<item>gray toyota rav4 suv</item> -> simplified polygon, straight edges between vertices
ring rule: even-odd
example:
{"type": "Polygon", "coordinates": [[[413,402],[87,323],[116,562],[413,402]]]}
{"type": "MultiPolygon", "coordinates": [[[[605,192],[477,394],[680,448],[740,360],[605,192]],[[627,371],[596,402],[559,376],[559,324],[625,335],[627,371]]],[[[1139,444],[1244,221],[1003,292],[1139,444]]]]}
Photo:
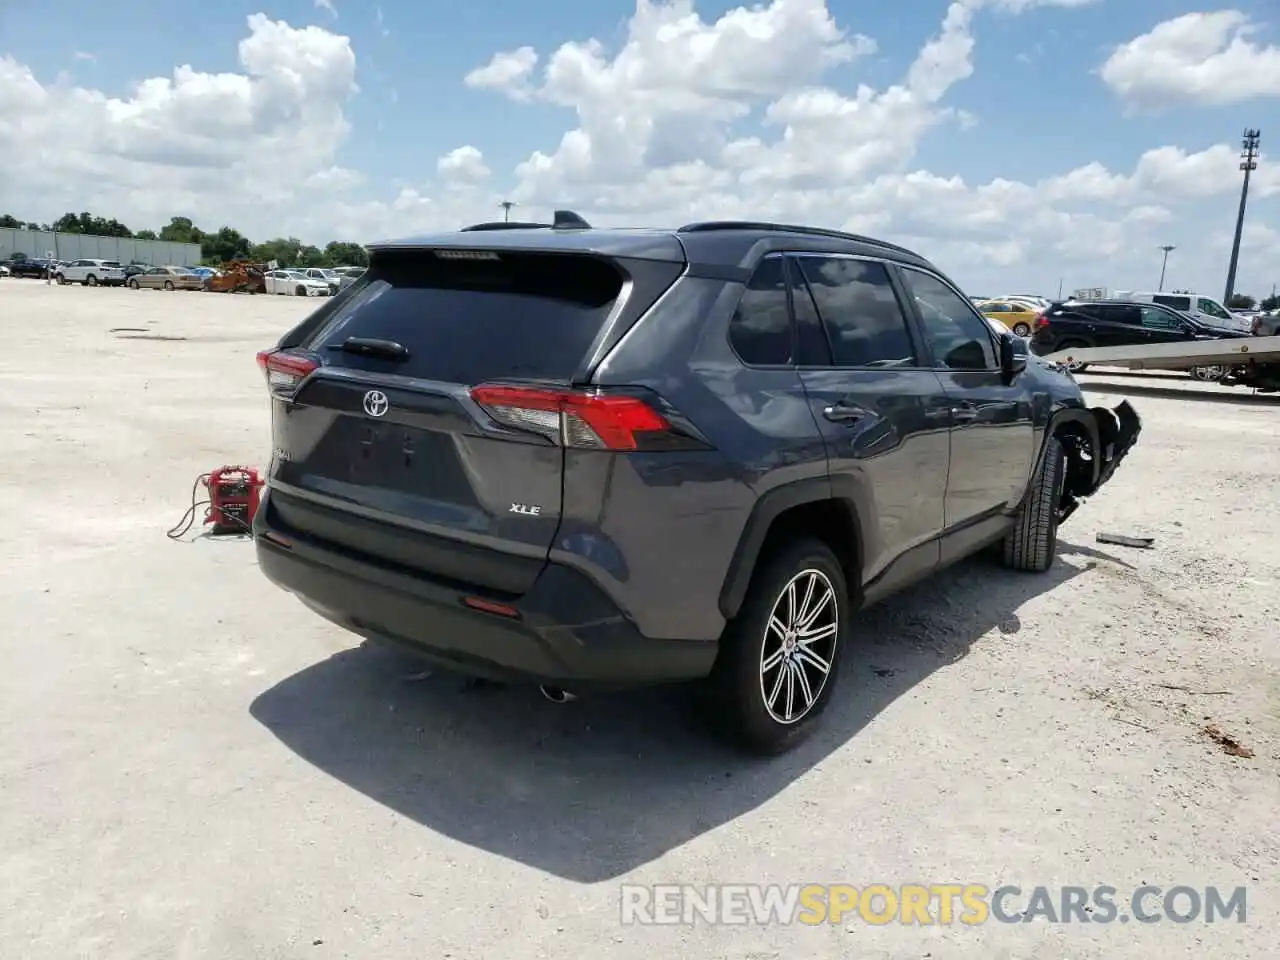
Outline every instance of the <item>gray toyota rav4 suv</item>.
{"type": "Polygon", "coordinates": [[[1044,571],[1053,563],[1058,525],[1109,478],[1137,438],[1141,423],[1131,407],[1088,408],[1071,374],[1028,353],[1024,341],[995,333],[962,292],[926,259],[886,241],[806,227],[752,222],[705,222],[672,229],[596,229],[566,210],[551,224],[481,224],[453,233],[373,244],[368,272],[259,355],[273,405],[273,450],[267,492],[253,524],[263,574],[326,618],[364,637],[397,645],[466,675],[539,684],[551,699],[620,686],[698,680],[708,718],[755,752],[776,753],[796,743],[829,702],[852,618],[864,607],[966,555],[990,547],[1017,571],[1044,571]]]}

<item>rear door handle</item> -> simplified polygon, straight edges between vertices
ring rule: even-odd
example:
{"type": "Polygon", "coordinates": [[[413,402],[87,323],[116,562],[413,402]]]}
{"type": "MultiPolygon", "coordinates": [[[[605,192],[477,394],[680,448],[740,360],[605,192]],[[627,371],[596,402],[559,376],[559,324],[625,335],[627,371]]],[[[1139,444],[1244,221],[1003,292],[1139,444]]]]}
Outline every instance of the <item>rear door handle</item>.
{"type": "Polygon", "coordinates": [[[830,421],[851,424],[865,417],[866,412],[860,408],[838,403],[826,407],[823,411],[823,416],[830,421]]]}
{"type": "Polygon", "coordinates": [[[972,407],[967,406],[963,407],[955,407],[950,411],[952,416],[956,422],[970,422],[977,419],[979,415],[977,410],[972,407]]]}

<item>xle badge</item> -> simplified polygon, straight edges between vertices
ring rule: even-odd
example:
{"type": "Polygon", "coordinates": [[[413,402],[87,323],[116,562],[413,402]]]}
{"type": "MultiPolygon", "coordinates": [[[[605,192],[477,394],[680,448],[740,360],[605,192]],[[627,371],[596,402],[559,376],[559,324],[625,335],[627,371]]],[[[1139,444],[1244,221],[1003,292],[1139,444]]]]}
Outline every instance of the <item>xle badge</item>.
{"type": "Polygon", "coordinates": [[[516,503],[512,503],[508,512],[522,515],[531,516],[540,516],[542,507],[538,505],[529,505],[516,503]]]}

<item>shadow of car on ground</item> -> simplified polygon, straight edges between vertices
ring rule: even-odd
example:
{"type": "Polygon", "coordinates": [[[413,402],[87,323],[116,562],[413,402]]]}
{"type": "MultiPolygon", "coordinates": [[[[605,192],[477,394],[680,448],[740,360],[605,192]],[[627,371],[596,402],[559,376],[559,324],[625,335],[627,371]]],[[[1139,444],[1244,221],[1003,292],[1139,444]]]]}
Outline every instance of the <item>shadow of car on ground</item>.
{"type": "Polygon", "coordinates": [[[667,687],[583,698],[566,705],[551,704],[532,687],[471,686],[447,674],[433,674],[420,682],[406,682],[422,666],[414,658],[365,643],[310,666],[259,695],[250,713],[294,753],[359,792],[444,836],[573,881],[591,883],[616,878],[765,803],[848,741],[890,704],[930,675],[964,657],[973,643],[994,627],[1005,634],[1018,632],[1017,607],[1092,568],[1098,558],[1124,563],[1106,554],[1062,541],[1059,560],[1044,576],[1007,572],[984,557],[970,559],[861,614],[843,658],[839,685],[816,734],[787,755],[766,760],[738,755],[708,736],[694,718],[688,687],[667,687]]]}

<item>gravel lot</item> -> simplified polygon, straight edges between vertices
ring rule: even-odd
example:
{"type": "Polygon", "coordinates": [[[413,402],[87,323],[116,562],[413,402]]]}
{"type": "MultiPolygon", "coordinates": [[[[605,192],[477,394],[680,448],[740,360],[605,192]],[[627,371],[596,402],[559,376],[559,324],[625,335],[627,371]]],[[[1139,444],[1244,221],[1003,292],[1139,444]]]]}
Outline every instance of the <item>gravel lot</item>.
{"type": "Polygon", "coordinates": [[[647,692],[556,707],[528,689],[468,689],[451,677],[413,678],[415,662],[360,646],[266,583],[246,541],[167,541],[197,474],[225,462],[264,463],[269,409],[253,354],[317,304],[288,298],[70,288],[0,280],[0,316],[11,343],[0,359],[4,631],[0,700],[0,938],[6,955],[36,958],[521,958],[573,956],[751,958],[1255,958],[1274,954],[1280,796],[1280,541],[1277,537],[1280,405],[1238,390],[1194,386],[1185,377],[1092,373],[1082,377],[1097,403],[1129,395],[1147,423],[1143,439],[1110,486],[1067,524],[1059,562],[1046,577],[1015,575],[975,560],[866,614],[824,730],[796,754],[766,763],[729,757],[691,726],[678,692],[647,692]],[[618,921],[621,883],[960,883],[1248,888],[1248,923],[913,926],[624,927],[618,921]],[[1148,552],[1095,543],[1098,530],[1157,538],[1148,552]],[[1234,757],[1202,731],[1212,723],[1254,755],[1234,757]]]}

